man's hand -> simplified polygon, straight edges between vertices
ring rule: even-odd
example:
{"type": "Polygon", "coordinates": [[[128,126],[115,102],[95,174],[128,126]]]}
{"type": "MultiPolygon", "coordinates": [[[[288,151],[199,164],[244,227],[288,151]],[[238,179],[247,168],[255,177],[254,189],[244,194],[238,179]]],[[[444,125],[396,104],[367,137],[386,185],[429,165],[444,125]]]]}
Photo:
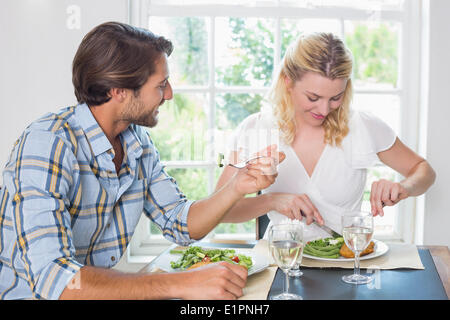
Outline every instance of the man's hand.
{"type": "Polygon", "coordinates": [[[239,170],[232,178],[235,190],[240,194],[243,195],[255,193],[268,187],[275,182],[275,180],[278,174],[276,169],[277,165],[285,159],[285,154],[282,152],[277,152],[277,145],[272,145],[254,155],[257,156],[264,156],[249,162],[245,168],[239,170]]]}
{"type": "Polygon", "coordinates": [[[180,298],[184,299],[195,300],[199,299],[204,300],[210,299],[231,300],[237,299],[243,295],[243,289],[246,283],[248,272],[246,268],[242,266],[233,264],[226,262],[219,262],[206,265],[201,267],[180,273],[178,274],[182,276],[182,283],[180,283],[180,298]]]}

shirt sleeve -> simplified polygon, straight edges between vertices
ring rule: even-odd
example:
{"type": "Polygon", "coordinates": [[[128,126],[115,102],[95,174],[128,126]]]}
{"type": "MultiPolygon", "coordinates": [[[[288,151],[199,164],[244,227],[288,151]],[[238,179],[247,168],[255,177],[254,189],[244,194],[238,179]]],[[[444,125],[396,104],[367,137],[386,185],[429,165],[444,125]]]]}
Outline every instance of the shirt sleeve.
{"type": "Polygon", "coordinates": [[[62,292],[82,266],[74,259],[75,251],[72,236],[70,215],[66,209],[67,198],[73,176],[73,161],[74,157],[72,151],[63,140],[51,132],[39,131],[26,131],[13,149],[14,161],[10,162],[5,170],[5,185],[12,198],[13,220],[16,233],[17,250],[23,263],[26,278],[35,299],[58,299],[62,292]]]}
{"type": "Polygon", "coordinates": [[[350,125],[351,139],[350,138],[351,144],[347,151],[349,159],[353,168],[367,168],[373,166],[379,162],[379,159],[377,153],[390,149],[396,140],[397,136],[393,129],[390,127],[382,120],[376,116],[368,112],[354,112],[350,125]]]}
{"type": "Polygon", "coordinates": [[[187,218],[190,207],[194,201],[188,200],[179,188],[174,178],[168,175],[165,170],[163,165],[160,160],[158,151],[148,137],[150,152],[152,154],[149,174],[150,178],[149,186],[144,207],[144,212],[162,231],[165,238],[180,245],[187,245],[196,240],[190,238],[187,222],[187,218]]]}

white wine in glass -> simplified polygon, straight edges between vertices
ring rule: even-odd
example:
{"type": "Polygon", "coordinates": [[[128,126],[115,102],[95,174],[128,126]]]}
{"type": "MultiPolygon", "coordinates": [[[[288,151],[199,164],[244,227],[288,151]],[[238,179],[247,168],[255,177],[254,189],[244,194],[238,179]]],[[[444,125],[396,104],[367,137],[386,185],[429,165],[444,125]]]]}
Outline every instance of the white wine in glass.
{"type": "Polygon", "coordinates": [[[289,292],[289,280],[288,271],[297,263],[298,259],[302,257],[303,247],[303,230],[301,224],[279,224],[277,225],[272,225],[269,229],[269,244],[270,252],[275,262],[278,266],[285,274],[285,287],[284,292],[278,295],[269,297],[272,300],[300,300],[304,299],[300,296],[289,292]]]}
{"type": "Polygon", "coordinates": [[[360,273],[360,255],[362,251],[364,251],[371,241],[373,233],[373,218],[372,213],[360,211],[350,212],[342,216],[342,226],[343,228],[342,233],[347,247],[355,254],[354,263],[354,274],[342,277],[342,280],[347,283],[356,284],[365,284],[369,283],[374,279],[370,276],[362,275],[360,273]]]}
{"type": "Polygon", "coordinates": [[[282,269],[290,269],[294,266],[302,251],[302,246],[301,242],[288,240],[277,240],[272,243],[272,254],[275,260],[277,265],[282,269]]]}

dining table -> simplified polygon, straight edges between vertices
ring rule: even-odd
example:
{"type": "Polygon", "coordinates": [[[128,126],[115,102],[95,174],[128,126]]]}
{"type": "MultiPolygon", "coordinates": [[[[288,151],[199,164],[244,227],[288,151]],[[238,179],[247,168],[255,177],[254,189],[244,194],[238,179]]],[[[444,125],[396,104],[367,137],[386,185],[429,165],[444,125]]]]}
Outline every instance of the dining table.
{"type": "MultiPolygon", "coordinates": [[[[300,277],[289,277],[289,291],[298,294],[305,300],[448,300],[450,289],[450,255],[448,246],[406,245],[404,247],[414,251],[417,256],[419,267],[398,266],[394,268],[387,267],[378,269],[361,267],[361,272],[373,273],[375,280],[368,284],[360,285],[347,284],[341,280],[342,276],[353,273],[353,268],[345,267],[335,267],[329,264],[321,266],[320,261],[314,261],[304,257],[301,268],[304,274],[300,277]]],[[[285,282],[284,273],[274,263],[270,264],[262,271],[249,276],[242,300],[265,300],[283,291],[285,282]]],[[[259,247],[259,254],[264,253],[261,249],[262,240],[235,240],[211,239],[196,242],[192,245],[211,248],[232,249],[249,252],[259,247]]],[[[169,270],[162,270],[158,267],[171,251],[176,248],[182,248],[174,243],[138,272],[165,272],[169,270]]],[[[387,243],[392,249],[391,256],[403,251],[401,244],[387,243]]]]}

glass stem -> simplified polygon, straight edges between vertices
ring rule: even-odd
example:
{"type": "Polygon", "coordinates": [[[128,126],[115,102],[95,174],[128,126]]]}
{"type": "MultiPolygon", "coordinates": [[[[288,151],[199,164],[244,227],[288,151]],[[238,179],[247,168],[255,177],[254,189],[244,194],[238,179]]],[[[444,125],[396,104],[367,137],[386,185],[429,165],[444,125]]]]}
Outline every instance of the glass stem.
{"type": "Polygon", "coordinates": [[[288,293],[289,293],[289,278],[288,274],[289,270],[285,272],[285,291],[283,292],[288,293]]]}
{"type": "Polygon", "coordinates": [[[355,276],[359,276],[360,274],[360,251],[356,251],[355,253],[354,268],[354,274],[355,276]]]}

